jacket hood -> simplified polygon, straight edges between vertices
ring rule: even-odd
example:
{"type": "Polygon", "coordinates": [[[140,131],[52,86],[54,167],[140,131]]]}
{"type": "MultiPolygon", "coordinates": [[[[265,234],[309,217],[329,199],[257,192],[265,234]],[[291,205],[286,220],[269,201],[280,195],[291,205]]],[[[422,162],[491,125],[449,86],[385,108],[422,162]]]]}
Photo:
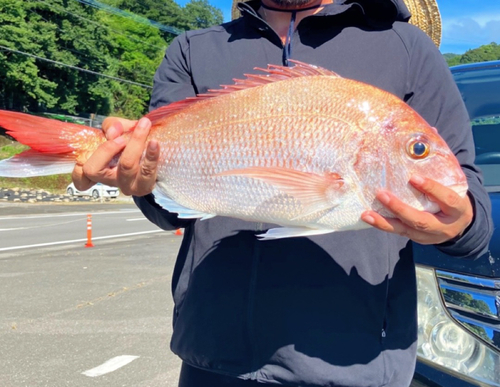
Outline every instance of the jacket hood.
{"type": "MultiPolygon", "coordinates": [[[[334,2],[338,5],[352,5],[356,4],[362,8],[365,18],[370,25],[377,26],[387,26],[397,21],[408,22],[411,16],[411,15],[403,0],[335,0],[334,2]]],[[[257,10],[260,4],[260,0],[251,0],[246,2],[242,2],[237,5],[241,12],[248,6],[252,9],[257,10]]]]}
{"type": "Polygon", "coordinates": [[[374,24],[377,25],[391,24],[396,21],[408,22],[411,16],[411,15],[403,0],[344,0],[345,4],[357,3],[363,8],[366,18],[374,24]]]}

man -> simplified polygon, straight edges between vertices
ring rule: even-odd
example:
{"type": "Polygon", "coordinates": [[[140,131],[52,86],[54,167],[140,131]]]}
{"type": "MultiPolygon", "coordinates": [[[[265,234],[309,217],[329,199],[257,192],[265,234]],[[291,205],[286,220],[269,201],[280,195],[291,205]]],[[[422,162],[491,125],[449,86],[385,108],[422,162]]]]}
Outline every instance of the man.
{"type": "Polygon", "coordinates": [[[442,210],[435,215],[415,210],[405,205],[389,192],[380,192],[377,197],[398,219],[386,219],[371,211],[364,212],[362,219],[375,227],[366,230],[262,242],[254,236],[272,226],[221,217],[205,220],[182,220],[160,208],[151,193],[155,179],[159,148],[157,142],[145,140],[151,123],[141,118],[128,144],[120,135],[135,126],[136,122],[114,118],[104,121],[108,139],[85,165],[76,167],[72,176],[79,190],[97,181],[118,186],[126,194],[134,195],[135,202],[149,219],[164,229],[186,228],[175,269],[172,286],[175,305],[172,350],[183,359],[180,387],[250,387],[264,384],[308,387],[331,386],[377,386],[404,387],[410,384],[416,359],[416,294],[415,273],[410,240],[425,244],[434,244],[443,251],[461,258],[478,256],[485,250],[492,231],[489,200],[474,162],[474,149],[467,113],[445,63],[432,41],[421,31],[407,23],[409,13],[403,2],[396,0],[323,0],[264,0],[239,4],[242,17],[224,25],[181,35],[170,46],[156,74],[151,109],[218,87],[268,64],[287,64],[290,58],[328,68],[343,76],[375,85],[400,97],[438,129],[458,158],[468,178],[469,194],[463,199],[449,189],[421,176],[414,176],[409,183],[433,199],[442,210]],[[123,151],[117,168],[107,167],[113,156],[123,151]]]}

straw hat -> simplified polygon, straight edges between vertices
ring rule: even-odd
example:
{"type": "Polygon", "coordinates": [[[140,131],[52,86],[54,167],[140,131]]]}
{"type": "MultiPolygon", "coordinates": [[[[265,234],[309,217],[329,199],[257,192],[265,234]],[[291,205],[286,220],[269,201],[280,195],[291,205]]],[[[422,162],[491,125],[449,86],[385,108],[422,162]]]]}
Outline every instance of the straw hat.
{"type": "Polygon", "coordinates": [[[440,45],[442,28],[441,21],[441,17],[436,0],[404,0],[404,1],[412,16],[411,15],[410,23],[420,28],[429,35],[438,48],[440,45]]]}
{"type": "MultiPolygon", "coordinates": [[[[429,35],[436,45],[439,47],[441,40],[441,31],[442,27],[441,22],[441,17],[436,0],[404,0],[404,1],[412,16],[411,15],[410,23],[420,28],[429,35]]],[[[236,6],[239,0],[233,0],[232,11],[232,19],[239,17],[240,13],[236,6]]]]}

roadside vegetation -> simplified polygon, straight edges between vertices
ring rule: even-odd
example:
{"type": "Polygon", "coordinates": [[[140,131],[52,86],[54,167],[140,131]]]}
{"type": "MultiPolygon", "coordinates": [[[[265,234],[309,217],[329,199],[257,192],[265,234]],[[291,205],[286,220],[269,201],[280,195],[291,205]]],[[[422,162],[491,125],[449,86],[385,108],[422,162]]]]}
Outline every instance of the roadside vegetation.
{"type": "MultiPolygon", "coordinates": [[[[150,97],[154,72],[160,63],[167,47],[178,34],[187,30],[203,28],[223,22],[222,11],[210,5],[208,0],[189,0],[183,8],[173,0],[0,0],[0,109],[26,112],[65,120],[81,118],[86,125],[94,120],[97,125],[104,116],[112,115],[130,118],[138,118],[146,113],[150,97]]],[[[70,174],[29,178],[0,178],[0,188],[20,188],[43,189],[53,193],[63,193],[71,180],[70,174]]],[[[28,148],[3,136],[0,128],[0,159],[6,159],[28,148]]]]}
{"type": "Polygon", "coordinates": [[[494,42],[490,43],[491,44],[481,46],[477,48],[471,49],[467,51],[462,55],[450,53],[443,54],[449,66],[453,66],[462,64],[482,62],[487,61],[500,60],[500,45],[494,42]]]}
{"type": "MultiPolygon", "coordinates": [[[[42,189],[55,194],[61,194],[65,193],[67,185],[71,182],[71,178],[70,174],[64,174],[60,175],[44,176],[28,178],[6,178],[0,177],[0,187],[2,188],[11,189],[17,187],[23,189],[42,189]]],[[[4,136],[0,136],[0,160],[11,157],[29,148],[4,136]]]]}
{"type": "Polygon", "coordinates": [[[175,37],[184,31],[206,27],[223,22],[222,11],[210,5],[208,0],[191,0],[183,7],[171,0],[0,0],[0,99],[0,109],[14,110],[40,114],[48,112],[82,117],[115,115],[130,118],[138,118],[147,112],[154,74],[163,57],[165,50],[175,37]]]}
{"type": "MultiPolygon", "coordinates": [[[[0,0],[0,98],[0,109],[22,111],[66,120],[70,119],[81,120],[90,125],[109,115],[138,118],[147,112],[154,72],[161,61],[166,48],[179,33],[187,30],[203,28],[223,22],[222,10],[210,5],[209,0],[189,0],[184,7],[171,0],[0,0]]],[[[71,180],[70,174],[17,179],[0,178],[0,187],[7,188],[15,187],[41,189],[56,193],[62,193],[71,180]]],[[[500,59],[500,45],[492,43],[468,51],[462,55],[449,53],[444,55],[449,65],[500,59]]],[[[27,148],[2,135],[0,130],[0,160],[21,152],[27,148]]]]}

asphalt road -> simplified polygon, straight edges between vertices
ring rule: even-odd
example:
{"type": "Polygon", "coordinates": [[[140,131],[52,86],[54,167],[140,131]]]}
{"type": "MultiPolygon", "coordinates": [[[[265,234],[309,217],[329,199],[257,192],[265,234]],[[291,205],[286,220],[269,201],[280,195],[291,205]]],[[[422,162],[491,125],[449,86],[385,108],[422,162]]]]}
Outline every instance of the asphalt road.
{"type": "Polygon", "coordinates": [[[18,206],[16,215],[8,215],[1,211],[9,206],[0,207],[0,252],[12,250],[78,242],[88,244],[105,239],[133,236],[142,234],[162,232],[159,228],[149,222],[133,204],[102,205],[97,203],[83,206],[75,205],[31,205],[33,209],[29,213],[30,205],[18,206]],[[51,211],[50,213],[36,213],[34,209],[40,211],[41,207],[51,211]],[[90,223],[91,235],[86,234],[90,223]]]}
{"type": "Polygon", "coordinates": [[[170,232],[156,232],[155,227],[143,220],[132,204],[126,204],[36,205],[1,203],[0,211],[0,387],[117,386],[152,387],[176,387],[179,361],[169,350],[172,307],[170,284],[174,261],[182,238],[170,232]],[[81,222],[89,212],[96,226],[95,237],[108,236],[101,239],[94,239],[94,248],[85,248],[81,222]],[[67,242],[54,244],[58,240],[67,242]]]}

